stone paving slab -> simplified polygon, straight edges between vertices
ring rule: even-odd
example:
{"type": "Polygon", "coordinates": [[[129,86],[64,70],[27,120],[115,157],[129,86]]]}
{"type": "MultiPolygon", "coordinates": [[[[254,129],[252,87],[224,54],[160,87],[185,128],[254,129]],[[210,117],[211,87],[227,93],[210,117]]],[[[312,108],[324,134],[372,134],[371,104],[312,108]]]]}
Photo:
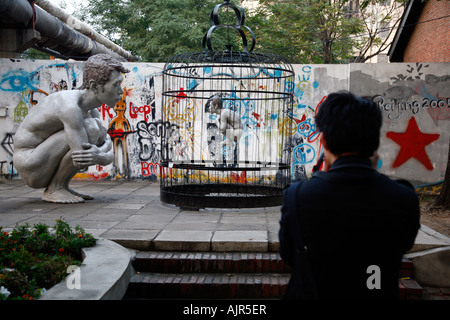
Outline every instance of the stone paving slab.
{"type": "MultiPolygon", "coordinates": [[[[17,224],[30,224],[45,223],[52,226],[56,219],[63,218],[72,226],[79,225],[94,236],[112,240],[129,248],[139,250],[182,250],[205,251],[266,251],[277,252],[279,247],[278,236],[280,212],[280,206],[249,209],[204,209],[197,211],[182,210],[176,206],[162,203],[159,197],[159,182],[143,181],[71,181],[71,188],[94,195],[94,199],[78,204],[59,204],[43,202],[41,198],[44,189],[31,189],[20,180],[0,180],[0,226],[9,231],[17,224]]],[[[416,239],[416,243],[412,251],[426,250],[450,245],[450,239],[423,225],[416,239]]]]}
{"type": "Polygon", "coordinates": [[[211,247],[211,239],[214,231],[190,230],[163,230],[158,234],[154,240],[154,249],[162,251],[210,251],[211,247]]]}
{"type": "MultiPolygon", "coordinates": [[[[153,244],[154,238],[162,231],[158,230],[129,229],[112,228],[99,233],[99,237],[105,238],[113,241],[118,243],[124,247],[142,251],[152,250],[154,248],[153,244]]],[[[85,230],[88,232],[88,229],[85,230]]],[[[92,233],[94,236],[96,235],[92,233]]]]}
{"type": "Polygon", "coordinates": [[[253,230],[224,231],[218,230],[214,234],[212,241],[212,251],[234,251],[257,252],[268,252],[268,242],[267,231],[253,230]]]}

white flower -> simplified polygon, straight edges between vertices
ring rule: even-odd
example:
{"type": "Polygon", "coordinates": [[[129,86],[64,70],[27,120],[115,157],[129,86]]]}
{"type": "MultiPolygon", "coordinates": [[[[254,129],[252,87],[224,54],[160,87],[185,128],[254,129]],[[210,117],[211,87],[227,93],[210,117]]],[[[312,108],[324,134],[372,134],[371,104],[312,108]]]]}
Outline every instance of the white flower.
{"type": "Polygon", "coordinates": [[[8,296],[12,293],[3,286],[1,286],[0,289],[0,294],[4,295],[6,299],[7,297],[8,299],[8,296]]]}

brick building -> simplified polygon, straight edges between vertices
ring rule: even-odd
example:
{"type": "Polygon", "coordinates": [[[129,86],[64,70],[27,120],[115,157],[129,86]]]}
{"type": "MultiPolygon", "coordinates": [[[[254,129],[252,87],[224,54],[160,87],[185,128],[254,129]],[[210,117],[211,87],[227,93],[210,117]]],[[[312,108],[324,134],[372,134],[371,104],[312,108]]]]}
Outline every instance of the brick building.
{"type": "Polygon", "coordinates": [[[390,62],[450,62],[450,0],[430,0],[426,1],[420,0],[410,0],[404,12],[400,25],[388,54],[390,62]]]}

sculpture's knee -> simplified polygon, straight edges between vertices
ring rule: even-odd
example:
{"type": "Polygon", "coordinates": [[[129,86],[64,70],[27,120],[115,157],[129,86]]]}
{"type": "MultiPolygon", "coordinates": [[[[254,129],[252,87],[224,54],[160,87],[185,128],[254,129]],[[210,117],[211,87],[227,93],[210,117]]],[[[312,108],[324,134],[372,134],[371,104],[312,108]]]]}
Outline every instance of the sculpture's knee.
{"type": "Polygon", "coordinates": [[[89,143],[97,145],[102,145],[105,140],[105,136],[107,132],[105,128],[102,125],[99,119],[89,118],[84,120],[84,126],[88,136],[88,139],[89,143]]]}
{"type": "Polygon", "coordinates": [[[88,136],[88,139],[89,143],[94,144],[96,144],[99,137],[100,132],[99,127],[96,121],[92,118],[89,118],[84,120],[84,126],[88,136]]]}

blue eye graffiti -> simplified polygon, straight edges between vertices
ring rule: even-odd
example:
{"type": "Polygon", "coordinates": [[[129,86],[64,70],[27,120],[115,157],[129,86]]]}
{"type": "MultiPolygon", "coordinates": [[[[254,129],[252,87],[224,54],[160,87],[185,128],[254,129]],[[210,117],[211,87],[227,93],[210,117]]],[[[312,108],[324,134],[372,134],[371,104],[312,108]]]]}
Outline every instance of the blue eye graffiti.
{"type": "Polygon", "coordinates": [[[15,70],[8,72],[0,77],[0,90],[7,91],[19,92],[23,91],[27,89],[34,90],[38,90],[38,81],[35,79],[33,79],[35,73],[29,73],[22,70],[15,70]]]}
{"type": "MultiPolygon", "coordinates": [[[[67,73],[67,78],[70,79],[68,66],[64,64],[57,63],[57,64],[42,66],[31,72],[27,72],[21,69],[15,70],[10,71],[0,76],[0,91],[22,92],[23,90],[39,91],[40,75],[40,71],[45,69],[58,68],[56,69],[64,68],[67,73]]],[[[76,86],[76,76],[75,72],[72,73],[73,81],[73,88],[77,87],[76,86]]]]}

